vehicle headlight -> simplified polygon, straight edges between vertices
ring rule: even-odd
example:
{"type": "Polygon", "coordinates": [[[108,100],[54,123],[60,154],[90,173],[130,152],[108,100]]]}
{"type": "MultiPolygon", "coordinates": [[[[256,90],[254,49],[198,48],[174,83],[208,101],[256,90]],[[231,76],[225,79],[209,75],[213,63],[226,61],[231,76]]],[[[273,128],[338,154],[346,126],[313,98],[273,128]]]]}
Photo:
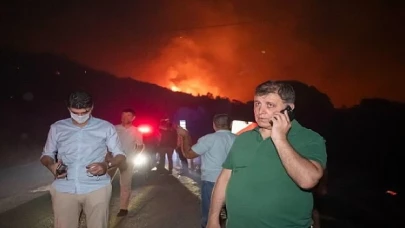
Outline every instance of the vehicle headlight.
{"type": "Polygon", "coordinates": [[[147,157],[143,154],[138,154],[138,156],[137,154],[133,160],[134,165],[142,165],[146,163],[147,161],[147,157]]]}

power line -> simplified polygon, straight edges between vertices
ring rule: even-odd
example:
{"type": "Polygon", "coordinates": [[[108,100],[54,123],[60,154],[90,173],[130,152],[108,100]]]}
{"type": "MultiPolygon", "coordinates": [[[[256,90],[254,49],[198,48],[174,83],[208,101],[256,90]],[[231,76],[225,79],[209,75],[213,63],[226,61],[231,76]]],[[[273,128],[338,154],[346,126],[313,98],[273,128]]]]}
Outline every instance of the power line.
{"type": "Polygon", "coordinates": [[[215,28],[226,27],[241,26],[239,25],[254,24],[259,23],[268,22],[268,20],[253,20],[249,21],[245,21],[229,23],[220,24],[212,25],[197,26],[193,27],[176,29],[166,30],[163,31],[169,32],[186,31],[199,30],[215,28]]]}
{"type": "Polygon", "coordinates": [[[143,34],[148,35],[156,36],[157,34],[162,35],[171,33],[182,32],[211,29],[227,27],[239,26],[251,24],[257,24],[262,23],[269,22],[269,20],[252,20],[248,21],[244,21],[228,23],[209,25],[197,26],[181,28],[172,28],[160,30],[161,29],[155,30],[144,31],[143,34]]]}

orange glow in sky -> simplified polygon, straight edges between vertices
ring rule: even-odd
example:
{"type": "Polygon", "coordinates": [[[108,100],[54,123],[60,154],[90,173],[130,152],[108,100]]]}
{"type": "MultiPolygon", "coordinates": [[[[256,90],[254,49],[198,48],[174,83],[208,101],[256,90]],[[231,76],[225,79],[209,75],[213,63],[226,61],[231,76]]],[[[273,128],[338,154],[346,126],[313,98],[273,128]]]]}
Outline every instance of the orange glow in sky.
{"type": "Polygon", "coordinates": [[[89,1],[82,1],[80,7],[76,4],[60,5],[61,11],[55,13],[54,6],[43,5],[32,8],[32,14],[20,9],[18,1],[10,1],[14,10],[4,10],[0,24],[7,32],[0,40],[1,47],[14,47],[23,51],[46,52],[61,54],[77,62],[98,70],[105,71],[119,77],[127,77],[159,85],[170,90],[193,94],[220,96],[245,102],[253,99],[254,87],[265,80],[296,80],[316,88],[328,96],[336,107],[356,105],[364,98],[383,98],[400,101],[405,101],[405,93],[402,93],[405,68],[403,61],[402,10],[386,4],[369,3],[365,6],[348,2],[318,1],[310,2],[301,0],[292,5],[285,1],[254,0],[248,1],[213,1],[191,0],[171,0],[167,1],[157,1],[153,4],[142,4],[137,1],[124,1],[118,5],[113,2],[95,6],[89,1]],[[373,21],[386,26],[377,26],[373,21]]]}

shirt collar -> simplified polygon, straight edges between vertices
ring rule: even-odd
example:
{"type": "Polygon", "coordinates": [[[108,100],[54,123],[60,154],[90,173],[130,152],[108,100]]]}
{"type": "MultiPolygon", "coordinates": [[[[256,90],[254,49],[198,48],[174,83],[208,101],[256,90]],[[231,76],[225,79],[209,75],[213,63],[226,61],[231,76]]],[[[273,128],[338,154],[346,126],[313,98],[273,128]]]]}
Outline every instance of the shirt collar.
{"type": "Polygon", "coordinates": [[[226,130],[222,129],[220,130],[215,131],[217,132],[230,132],[230,130],[226,130]]]}
{"type": "MultiPolygon", "coordinates": [[[[94,122],[94,118],[91,114],[89,117],[89,119],[86,125],[80,128],[85,128],[90,125],[94,122]]],[[[72,123],[70,124],[76,127],[79,127],[73,123],[73,119],[71,118],[69,118],[69,123],[72,123]]]]}

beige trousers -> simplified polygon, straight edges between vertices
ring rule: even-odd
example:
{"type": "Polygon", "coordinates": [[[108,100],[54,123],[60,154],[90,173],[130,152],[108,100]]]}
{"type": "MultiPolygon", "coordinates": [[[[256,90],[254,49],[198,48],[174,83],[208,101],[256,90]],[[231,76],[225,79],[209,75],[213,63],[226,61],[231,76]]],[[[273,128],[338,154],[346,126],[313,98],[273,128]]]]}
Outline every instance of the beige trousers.
{"type": "MultiPolygon", "coordinates": [[[[133,165],[132,159],[128,159],[127,161],[127,165],[125,168],[121,167],[119,168],[120,172],[120,209],[128,210],[132,189],[132,180],[134,164],[133,165]]],[[[117,171],[117,167],[112,169],[108,170],[108,174],[109,174],[111,178],[111,182],[112,182],[114,177],[115,177],[117,171]]]]}
{"type": "Polygon", "coordinates": [[[87,226],[89,228],[108,228],[109,210],[112,188],[110,184],[97,190],[86,194],[80,194],[62,193],[55,190],[52,186],[50,190],[52,201],[54,216],[54,228],[77,228],[79,224],[79,218],[82,208],[86,216],[87,226]]]}

